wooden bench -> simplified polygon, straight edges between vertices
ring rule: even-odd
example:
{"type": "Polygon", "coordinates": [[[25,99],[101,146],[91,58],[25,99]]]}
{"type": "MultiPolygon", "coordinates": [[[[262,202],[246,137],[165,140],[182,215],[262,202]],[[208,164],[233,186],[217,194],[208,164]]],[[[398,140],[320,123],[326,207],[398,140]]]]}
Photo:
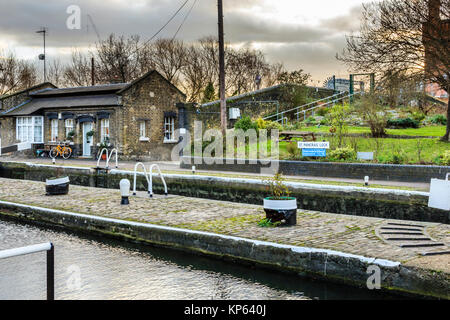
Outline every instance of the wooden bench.
{"type": "Polygon", "coordinates": [[[313,132],[280,132],[279,137],[280,135],[280,140],[278,141],[293,142],[291,141],[295,138],[302,138],[304,142],[305,141],[316,141],[316,138],[313,132]]]}

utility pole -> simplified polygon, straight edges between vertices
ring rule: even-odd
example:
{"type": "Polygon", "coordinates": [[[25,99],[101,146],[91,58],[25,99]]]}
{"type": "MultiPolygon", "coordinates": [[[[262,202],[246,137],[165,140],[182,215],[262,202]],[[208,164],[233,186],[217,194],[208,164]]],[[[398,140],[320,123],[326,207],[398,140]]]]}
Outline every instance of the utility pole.
{"type": "Polygon", "coordinates": [[[220,105],[221,127],[224,138],[226,134],[227,124],[226,106],[225,91],[225,63],[224,42],[224,38],[223,15],[223,4],[222,0],[218,0],[218,27],[219,49],[219,83],[220,101],[220,105]]]}
{"type": "Polygon", "coordinates": [[[42,26],[41,30],[35,32],[38,33],[42,33],[43,35],[44,53],[40,55],[39,54],[39,59],[44,61],[44,81],[45,83],[47,78],[46,75],[46,38],[47,28],[43,27],[42,26]]]}
{"type": "Polygon", "coordinates": [[[95,84],[95,72],[94,57],[91,57],[91,81],[93,87],[95,84]]]}

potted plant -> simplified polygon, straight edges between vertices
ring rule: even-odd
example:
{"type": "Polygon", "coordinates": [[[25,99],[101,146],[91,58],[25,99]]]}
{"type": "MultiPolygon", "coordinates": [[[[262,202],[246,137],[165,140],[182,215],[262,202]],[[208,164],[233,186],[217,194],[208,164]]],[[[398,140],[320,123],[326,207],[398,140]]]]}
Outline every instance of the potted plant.
{"type": "Polygon", "coordinates": [[[284,179],[280,173],[277,173],[273,178],[265,181],[268,185],[268,188],[271,193],[271,196],[264,198],[264,210],[266,214],[266,219],[270,220],[273,223],[277,222],[281,222],[287,225],[296,225],[297,213],[297,201],[295,197],[290,197],[290,192],[288,188],[284,183],[284,179]]]}
{"type": "Polygon", "coordinates": [[[73,131],[68,132],[67,135],[66,139],[68,140],[70,144],[73,144],[73,140],[75,135],[75,131],[71,130],[73,131]]]}
{"type": "Polygon", "coordinates": [[[90,143],[90,139],[94,136],[95,132],[96,131],[92,130],[88,132],[87,131],[86,136],[88,141],[86,142],[89,143],[90,143]]]}
{"type": "MultiPolygon", "coordinates": [[[[100,152],[104,149],[110,150],[111,146],[111,144],[108,136],[106,136],[102,142],[98,144],[97,143],[98,148],[98,152],[100,152]]],[[[106,160],[107,154],[103,153],[101,156],[101,158],[102,160],[106,160]]]]}

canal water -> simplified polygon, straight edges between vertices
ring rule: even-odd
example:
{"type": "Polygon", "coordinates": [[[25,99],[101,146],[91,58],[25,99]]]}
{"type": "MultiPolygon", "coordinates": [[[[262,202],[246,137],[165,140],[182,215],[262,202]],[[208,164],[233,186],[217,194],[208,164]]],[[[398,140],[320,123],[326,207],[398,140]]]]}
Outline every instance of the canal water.
{"type": "MultiPolygon", "coordinates": [[[[4,221],[0,220],[0,250],[19,247],[51,241],[55,246],[55,299],[185,299],[189,300],[204,299],[340,299],[387,299],[398,298],[372,291],[305,279],[270,271],[251,268],[170,250],[89,237],[33,226],[4,221]]],[[[0,299],[46,299],[46,253],[42,252],[29,255],[0,260],[0,299]]]]}

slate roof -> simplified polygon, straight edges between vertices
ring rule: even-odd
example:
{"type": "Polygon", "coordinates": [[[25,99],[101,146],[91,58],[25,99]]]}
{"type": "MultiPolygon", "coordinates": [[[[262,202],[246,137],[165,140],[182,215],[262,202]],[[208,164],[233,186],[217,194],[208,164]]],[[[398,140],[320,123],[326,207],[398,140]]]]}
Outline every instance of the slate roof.
{"type": "Polygon", "coordinates": [[[52,88],[45,89],[34,92],[29,95],[35,97],[62,95],[88,94],[94,94],[112,92],[117,92],[123,89],[129,85],[128,83],[119,83],[115,84],[110,84],[91,86],[79,87],[57,88],[52,89],[52,88]]]}
{"type": "Polygon", "coordinates": [[[119,97],[115,94],[110,94],[106,95],[88,95],[84,96],[62,97],[50,97],[36,98],[31,100],[26,103],[6,111],[1,115],[12,116],[20,116],[29,115],[42,109],[64,108],[79,107],[113,106],[119,106],[119,97]]]}

